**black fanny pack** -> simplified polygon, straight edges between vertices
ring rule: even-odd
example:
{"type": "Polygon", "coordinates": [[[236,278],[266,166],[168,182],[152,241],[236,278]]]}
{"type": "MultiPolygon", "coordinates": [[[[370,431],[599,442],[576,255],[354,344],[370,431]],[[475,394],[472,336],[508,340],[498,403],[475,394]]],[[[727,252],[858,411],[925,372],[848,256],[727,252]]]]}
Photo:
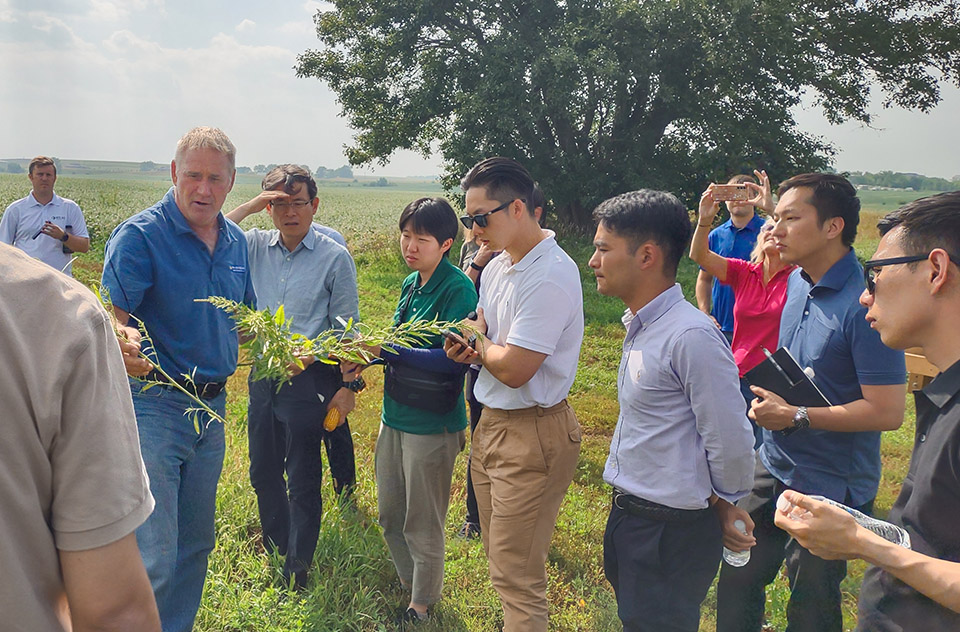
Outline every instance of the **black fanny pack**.
{"type": "Polygon", "coordinates": [[[397,364],[387,364],[385,368],[384,391],[395,401],[401,404],[438,414],[448,413],[455,408],[463,391],[464,378],[462,374],[439,373],[397,364]]]}

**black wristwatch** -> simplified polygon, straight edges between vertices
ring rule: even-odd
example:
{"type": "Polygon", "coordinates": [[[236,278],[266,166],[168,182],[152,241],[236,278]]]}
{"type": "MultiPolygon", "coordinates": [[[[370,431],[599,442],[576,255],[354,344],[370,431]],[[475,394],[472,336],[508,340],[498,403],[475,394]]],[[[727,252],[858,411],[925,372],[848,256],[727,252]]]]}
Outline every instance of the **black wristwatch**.
{"type": "Polygon", "coordinates": [[[360,393],[366,388],[366,384],[361,375],[354,380],[349,382],[342,382],[341,385],[342,388],[346,388],[356,393],[360,393]]]}
{"type": "Polygon", "coordinates": [[[69,237],[69,233],[68,233],[64,231],[64,233],[62,237],[60,239],[61,242],[65,243],[68,241],[69,237]]]}
{"type": "Polygon", "coordinates": [[[473,261],[470,262],[470,267],[478,271],[482,271],[485,266],[485,265],[482,266],[477,264],[473,261]]]}

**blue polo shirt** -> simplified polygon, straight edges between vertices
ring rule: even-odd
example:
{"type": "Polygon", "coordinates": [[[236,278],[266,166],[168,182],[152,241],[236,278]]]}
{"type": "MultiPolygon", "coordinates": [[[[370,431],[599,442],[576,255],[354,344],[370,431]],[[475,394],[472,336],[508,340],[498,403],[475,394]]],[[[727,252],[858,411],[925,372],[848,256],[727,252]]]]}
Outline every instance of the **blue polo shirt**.
{"type": "Polygon", "coordinates": [[[142,345],[146,354],[155,349],[160,366],[172,377],[195,373],[194,380],[199,383],[225,380],[237,369],[238,337],[233,320],[223,311],[207,303],[197,303],[194,299],[216,295],[255,306],[256,298],[249,270],[247,244],[242,229],[219,214],[220,233],[213,254],[190,227],[175,202],[172,187],[159,203],[125,220],[115,228],[106,245],[102,283],[109,291],[113,304],[142,320],[152,341],[142,345]]]}
{"type": "MultiPolygon", "coordinates": [[[[755,213],[752,219],[741,229],[736,228],[730,219],[710,232],[708,239],[709,249],[722,257],[749,260],[765,220],[755,213]]],[[[722,284],[715,278],[712,287],[712,306],[711,313],[720,325],[722,331],[732,333],[734,328],[734,292],[731,286],[722,284]]]]}
{"type": "MultiPolygon", "coordinates": [[[[802,367],[810,367],[815,371],[814,381],[832,404],[842,405],[862,398],[861,385],[905,384],[906,371],[903,352],[886,347],[875,330],[871,329],[865,319],[866,308],[859,305],[858,299],[863,290],[862,268],[852,250],[828,270],[815,286],[799,268],[788,279],[787,297],[781,319],[779,344],[789,350],[802,367]]],[[[809,428],[786,435],[764,429],[760,456],[766,468],[784,484],[801,492],[819,494],[851,506],[863,505],[875,497],[881,473],[880,448],[880,432],[836,432],[809,428]]]]}

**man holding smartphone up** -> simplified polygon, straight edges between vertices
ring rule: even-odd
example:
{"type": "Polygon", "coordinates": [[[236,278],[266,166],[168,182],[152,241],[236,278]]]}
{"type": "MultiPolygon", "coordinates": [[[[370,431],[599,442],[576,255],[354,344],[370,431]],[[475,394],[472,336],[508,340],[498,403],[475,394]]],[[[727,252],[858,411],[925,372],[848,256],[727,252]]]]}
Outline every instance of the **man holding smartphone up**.
{"type": "Polygon", "coordinates": [[[496,157],[479,162],[463,179],[466,215],[460,219],[488,248],[505,252],[487,265],[481,286],[477,319],[466,321],[482,333],[472,345],[445,340],[447,356],[459,362],[482,365],[474,393],[484,407],[476,433],[472,437],[471,472],[480,515],[482,540],[488,557],[491,579],[504,607],[504,632],[546,632],[548,621],[545,562],[561,502],[575,473],[580,447],[580,426],[566,398],[575,376],[583,331],[582,294],[578,266],[556,243],[554,233],[540,228],[531,204],[534,182],[527,169],[512,159],[496,157]]]}

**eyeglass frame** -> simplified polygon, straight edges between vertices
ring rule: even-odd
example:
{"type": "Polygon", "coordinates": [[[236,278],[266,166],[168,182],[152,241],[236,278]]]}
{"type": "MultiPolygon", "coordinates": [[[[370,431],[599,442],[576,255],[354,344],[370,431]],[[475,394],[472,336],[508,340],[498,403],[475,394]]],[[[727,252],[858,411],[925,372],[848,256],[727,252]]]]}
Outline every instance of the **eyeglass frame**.
{"type": "MultiPolygon", "coordinates": [[[[874,295],[876,287],[873,271],[886,266],[923,261],[929,258],[932,252],[921,255],[913,255],[871,260],[867,261],[864,265],[864,280],[867,291],[870,295],[874,295]]],[[[948,254],[949,260],[960,267],[960,260],[952,255],[948,254]]]]}
{"type": "Polygon", "coordinates": [[[287,208],[292,208],[296,210],[302,210],[312,203],[312,200],[293,200],[289,201],[282,201],[278,202],[274,201],[269,202],[270,206],[280,210],[284,210],[287,208]]]}
{"type": "Polygon", "coordinates": [[[488,224],[487,217],[506,208],[518,199],[524,203],[526,203],[526,198],[514,198],[492,210],[487,212],[473,215],[468,215],[460,216],[459,219],[465,228],[473,230],[474,223],[481,228],[486,228],[488,224]]]}

